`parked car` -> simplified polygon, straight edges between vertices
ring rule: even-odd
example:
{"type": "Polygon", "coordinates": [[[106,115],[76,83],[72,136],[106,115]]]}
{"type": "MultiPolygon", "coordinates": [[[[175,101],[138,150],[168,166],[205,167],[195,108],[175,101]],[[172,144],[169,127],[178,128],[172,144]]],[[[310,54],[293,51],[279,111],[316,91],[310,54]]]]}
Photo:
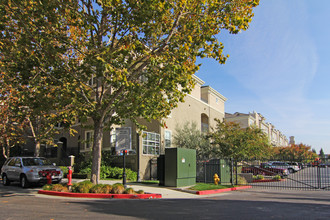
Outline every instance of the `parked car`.
{"type": "Polygon", "coordinates": [[[279,175],[283,177],[283,176],[287,176],[289,173],[288,169],[284,168],[279,168],[270,166],[268,163],[261,163],[260,166],[256,166],[242,167],[242,173],[251,173],[254,175],[259,175],[274,176],[279,175]]]}
{"type": "Polygon", "coordinates": [[[290,165],[290,169],[291,167],[294,171],[295,172],[299,171],[300,169],[301,171],[301,167],[298,162],[286,162],[290,165]]]}
{"type": "Polygon", "coordinates": [[[3,185],[8,185],[12,182],[20,182],[21,187],[24,188],[28,187],[32,183],[36,183],[43,184],[47,183],[47,177],[52,179],[52,183],[60,183],[63,177],[63,173],[61,169],[50,162],[46,159],[41,157],[12,157],[7,159],[1,169],[1,174],[3,182],[3,185]]]}
{"type": "Polygon", "coordinates": [[[322,163],[321,164],[320,163],[318,167],[322,168],[326,168],[328,166],[326,164],[322,163]]]}
{"type": "Polygon", "coordinates": [[[298,165],[291,165],[286,162],[278,161],[270,161],[269,164],[270,166],[280,168],[284,168],[288,169],[289,172],[292,173],[299,171],[300,169],[298,165]]]}

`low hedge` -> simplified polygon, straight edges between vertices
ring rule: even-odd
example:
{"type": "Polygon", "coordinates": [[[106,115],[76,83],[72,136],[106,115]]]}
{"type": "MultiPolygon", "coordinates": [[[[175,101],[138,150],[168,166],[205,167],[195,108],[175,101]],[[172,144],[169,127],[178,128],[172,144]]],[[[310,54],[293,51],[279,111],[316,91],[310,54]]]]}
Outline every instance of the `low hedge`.
{"type": "Polygon", "coordinates": [[[74,183],[71,188],[66,184],[57,184],[45,185],[42,190],[51,191],[63,192],[82,193],[93,193],[112,194],[144,194],[144,190],[135,191],[131,188],[129,188],[125,189],[124,185],[120,183],[112,184],[114,185],[106,184],[94,184],[88,180],[77,183],[74,183]]]}

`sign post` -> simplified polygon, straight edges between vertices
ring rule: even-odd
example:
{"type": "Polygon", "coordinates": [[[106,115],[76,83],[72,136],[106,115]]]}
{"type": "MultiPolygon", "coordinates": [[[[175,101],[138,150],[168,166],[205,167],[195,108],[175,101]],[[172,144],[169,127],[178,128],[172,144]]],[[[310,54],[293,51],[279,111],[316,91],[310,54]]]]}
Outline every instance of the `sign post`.
{"type": "Polygon", "coordinates": [[[126,189],[126,179],[125,164],[125,159],[127,152],[127,151],[125,148],[123,151],[123,176],[122,174],[123,178],[123,184],[126,189]]]}

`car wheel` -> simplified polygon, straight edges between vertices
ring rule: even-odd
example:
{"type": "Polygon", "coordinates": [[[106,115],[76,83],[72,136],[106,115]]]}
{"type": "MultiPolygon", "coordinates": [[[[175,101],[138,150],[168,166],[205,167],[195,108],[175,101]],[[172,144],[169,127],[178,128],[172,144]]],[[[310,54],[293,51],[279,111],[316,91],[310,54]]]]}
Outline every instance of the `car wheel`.
{"type": "Polygon", "coordinates": [[[2,178],[3,182],[3,185],[7,186],[10,185],[10,182],[6,175],[4,174],[2,178]]]}
{"type": "Polygon", "coordinates": [[[289,169],[288,170],[290,174],[294,173],[294,170],[291,168],[289,169]]]}
{"type": "Polygon", "coordinates": [[[29,185],[29,183],[25,175],[24,174],[21,178],[20,183],[22,188],[27,188],[29,185]]]}

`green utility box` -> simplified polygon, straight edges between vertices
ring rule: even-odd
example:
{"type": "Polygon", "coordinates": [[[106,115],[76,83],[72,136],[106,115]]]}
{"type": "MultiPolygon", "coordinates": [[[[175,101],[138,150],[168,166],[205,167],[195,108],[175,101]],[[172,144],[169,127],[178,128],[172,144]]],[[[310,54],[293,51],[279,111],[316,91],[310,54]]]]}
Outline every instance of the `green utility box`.
{"type": "Polygon", "coordinates": [[[220,173],[219,175],[220,179],[220,183],[231,183],[231,161],[227,159],[221,159],[219,160],[220,164],[220,173]]]}
{"type": "Polygon", "coordinates": [[[192,149],[180,148],[166,148],[165,151],[165,186],[178,187],[194,185],[196,184],[196,150],[192,149]]]}

